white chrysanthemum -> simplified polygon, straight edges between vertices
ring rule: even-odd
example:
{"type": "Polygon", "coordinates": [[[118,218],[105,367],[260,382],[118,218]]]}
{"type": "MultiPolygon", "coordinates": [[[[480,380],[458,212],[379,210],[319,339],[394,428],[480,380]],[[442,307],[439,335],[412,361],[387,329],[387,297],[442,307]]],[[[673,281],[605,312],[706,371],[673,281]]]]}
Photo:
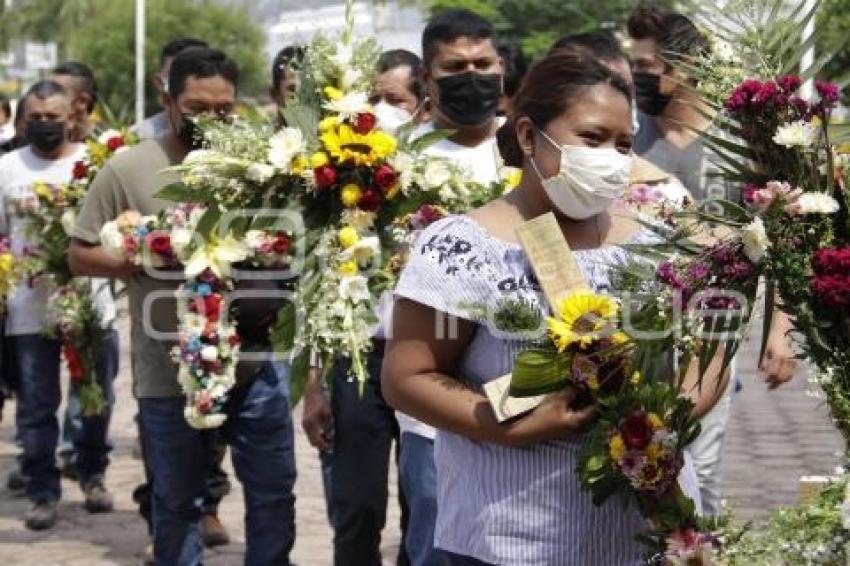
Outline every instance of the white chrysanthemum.
{"type": "Polygon", "coordinates": [[[448,183],[451,177],[451,172],[447,164],[441,160],[430,160],[426,166],[423,175],[427,187],[432,188],[440,187],[448,183]]]}
{"type": "Polygon", "coordinates": [[[814,141],[817,134],[817,129],[810,124],[801,120],[795,122],[783,124],[778,127],[773,139],[776,144],[786,147],[810,147],[814,141]]]}
{"type": "Polygon", "coordinates": [[[264,242],[266,238],[264,232],[260,230],[250,230],[245,233],[244,240],[245,244],[252,250],[257,250],[264,242]]]}
{"type": "Polygon", "coordinates": [[[75,209],[66,209],[62,214],[60,220],[63,229],[66,235],[70,235],[76,223],[77,215],[75,209]]]}
{"type": "Polygon", "coordinates": [[[362,301],[368,301],[371,295],[369,291],[367,279],[360,275],[355,275],[348,277],[342,277],[340,281],[339,292],[341,298],[354,303],[358,303],[362,301]]]}
{"type": "Polygon", "coordinates": [[[118,259],[123,259],[125,255],[124,252],[124,236],[121,232],[116,221],[111,221],[104,224],[100,232],[100,238],[101,244],[105,251],[110,255],[118,259]]]}
{"type": "Polygon", "coordinates": [[[770,242],[765,230],[763,222],[760,218],[757,218],[742,229],[742,240],[745,254],[752,262],[757,263],[763,258],[770,246],[770,242]]]}
{"type": "Polygon", "coordinates": [[[183,165],[194,165],[200,163],[208,162],[217,155],[217,152],[205,149],[197,149],[189,152],[183,161],[183,165]]]}
{"type": "Polygon", "coordinates": [[[201,349],[200,355],[202,360],[206,362],[211,363],[217,361],[219,354],[217,346],[207,345],[201,349]]]}
{"type": "Polygon", "coordinates": [[[356,209],[346,209],[341,216],[341,224],[350,226],[360,233],[373,227],[377,215],[373,212],[364,211],[354,208],[356,209]]]}
{"type": "Polygon", "coordinates": [[[184,253],[187,247],[192,242],[194,231],[186,228],[177,228],[172,231],[170,235],[172,248],[177,256],[180,260],[184,259],[184,253]]]}
{"type": "Polygon", "coordinates": [[[839,210],[839,203],[831,196],[824,193],[813,192],[811,193],[803,193],[796,202],[795,207],[799,214],[833,214],[839,210]]]}
{"type": "Polygon", "coordinates": [[[368,95],[363,92],[356,91],[348,93],[336,100],[329,101],[324,104],[324,109],[338,114],[344,118],[352,118],[361,113],[371,111],[371,107],[368,103],[368,95]]]}
{"type": "Polygon", "coordinates": [[[124,138],[121,132],[117,130],[113,129],[108,129],[99,135],[97,139],[98,143],[102,145],[106,145],[109,140],[113,138],[124,138]]]}
{"type": "Polygon", "coordinates": [[[271,179],[275,173],[274,167],[261,163],[252,163],[246,170],[246,178],[251,181],[262,184],[271,179]]]}
{"type": "Polygon", "coordinates": [[[211,414],[205,415],[198,410],[194,406],[187,405],[184,412],[184,416],[188,424],[193,428],[201,430],[206,429],[218,428],[226,421],[227,417],[225,414],[211,414]]]}
{"type": "Polygon", "coordinates": [[[269,163],[281,170],[288,171],[292,161],[295,156],[303,151],[304,143],[303,137],[301,131],[296,128],[285,128],[271,136],[269,143],[269,149],[267,157],[269,163]]]}

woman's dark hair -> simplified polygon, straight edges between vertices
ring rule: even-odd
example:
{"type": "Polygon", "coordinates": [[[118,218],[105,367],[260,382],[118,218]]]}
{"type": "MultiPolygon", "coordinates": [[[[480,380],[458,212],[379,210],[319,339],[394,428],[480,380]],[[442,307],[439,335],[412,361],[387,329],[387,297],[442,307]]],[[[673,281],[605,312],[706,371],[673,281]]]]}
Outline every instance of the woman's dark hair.
{"type": "Polygon", "coordinates": [[[620,93],[631,103],[631,95],[629,87],[621,77],[582,51],[558,48],[533,65],[526,75],[513,101],[513,114],[498,132],[497,137],[499,149],[506,166],[521,167],[525,158],[517,139],[516,128],[516,120],[521,117],[528,117],[537,128],[544,129],[551,121],[567,112],[575,100],[591,87],[601,84],[607,84],[620,93]]]}
{"type": "Polygon", "coordinates": [[[630,14],[626,25],[629,36],[636,40],[650,39],[655,41],[661,57],[668,61],[678,61],[685,57],[695,57],[710,51],[710,46],[707,39],[689,18],[681,14],[644,1],[639,4],[630,14]]]}
{"type": "Polygon", "coordinates": [[[188,77],[207,78],[221,76],[238,89],[239,73],[236,63],[230,59],[221,51],[216,49],[199,47],[191,47],[178,54],[173,60],[168,79],[168,91],[172,97],[177,98],[184,91],[188,77]]]}

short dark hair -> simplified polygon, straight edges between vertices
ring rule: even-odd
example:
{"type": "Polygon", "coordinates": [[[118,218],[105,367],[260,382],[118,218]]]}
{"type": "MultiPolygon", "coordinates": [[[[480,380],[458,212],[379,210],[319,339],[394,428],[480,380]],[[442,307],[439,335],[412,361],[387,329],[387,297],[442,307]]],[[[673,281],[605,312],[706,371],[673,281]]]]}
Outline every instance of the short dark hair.
{"type": "Polygon", "coordinates": [[[641,2],[630,14],[627,23],[627,31],[630,37],[637,40],[651,39],[656,42],[663,60],[673,62],[678,61],[685,57],[695,57],[710,51],[710,46],[707,39],[689,18],[681,14],[647,2],[641,2]]]}
{"type": "Polygon", "coordinates": [[[575,49],[580,51],[584,51],[601,61],[608,62],[623,60],[628,60],[627,56],[620,42],[612,32],[604,30],[564,35],[553,44],[552,49],[575,49]]]}
{"type": "Polygon", "coordinates": [[[520,147],[516,132],[516,120],[521,117],[528,117],[535,127],[542,130],[554,119],[567,112],[574,103],[587,89],[600,84],[606,84],[621,94],[631,105],[631,91],[622,77],[609,69],[595,58],[575,50],[559,49],[551,52],[532,66],[513,100],[513,114],[497,133],[498,146],[505,165],[515,167],[522,167],[525,157],[520,147]]]}
{"type": "Polygon", "coordinates": [[[383,52],[378,61],[376,70],[378,74],[385,73],[400,67],[406,66],[410,68],[411,76],[409,87],[410,91],[416,96],[417,100],[421,101],[425,95],[425,89],[420,77],[420,72],[422,63],[420,58],[415,54],[407,50],[401,49],[396,49],[383,52]]]}
{"type": "Polygon", "coordinates": [[[503,61],[504,71],[504,94],[509,97],[513,97],[519,89],[522,80],[528,69],[528,63],[522,50],[518,45],[512,44],[503,44],[498,47],[498,52],[503,61]]]}
{"type": "Polygon", "coordinates": [[[59,83],[53,80],[42,80],[32,85],[20,99],[18,105],[18,112],[16,112],[16,119],[19,112],[24,114],[26,105],[31,96],[40,100],[45,100],[54,96],[68,96],[67,90],[59,83]]]}
{"type": "Polygon", "coordinates": [[[57,66],[53,71],[53,75],[61,75],[73,77],[77,82],[81,91],[89,95],[89,102],[87,106],[87,112],[91,113],[96,105],[98,99],[97,90],[97,84],[93,72],[90,67],[83,63],[78,61],[67,61],[57,66]]]}
{"type": "Polygon", "coordinates": [[[281,81],[285,78],[286,70],[292,67],[300,65],[303,61],[306,53],[306,47],[298,45],[290,45],[281,49],[275,57],[272,63],[271,70],[272,88],[277,90],[281,81]]]}
{"type": "Polygon", "coordinates": [[[6,116],[9,119],[13,118],[12,114],[10,101],[9,98],[4,95],[0,95],[0,108],[6,116]]]}
{"type": "Polygon", "coordinates": [[[422,43],[423,62],[426,67],[430,66],[436,54],[438,42],[449,43],[459,38],[464,37],[480,40],[490,39],[495,41],[495,32],[491,23],[480,15],[465,9],[449,9],[437,13],[429,21],[423,32],[422,43]]]}
{"type": "Polygon", "coordinates": [[[227,57],[224,52],[213,48],[193,47],[180,52],[173,60],[168,79],[168,92],[175,98],[183,92],[188,78],[193,77],[206,78],[220,76],[232,84],[234,88],[238,88],[239,76],[239,71],[236,63],[227,57]]]}
{"type": "Polygon", "coordinates": [[[198,47],[209,47],[207,42],[196,38],[188,37],[181,37],[172,39],[162,47],[160,57],[160,64],[164,63],[166,59],[175,57],[175,56],[189,48],[198,47]]]}

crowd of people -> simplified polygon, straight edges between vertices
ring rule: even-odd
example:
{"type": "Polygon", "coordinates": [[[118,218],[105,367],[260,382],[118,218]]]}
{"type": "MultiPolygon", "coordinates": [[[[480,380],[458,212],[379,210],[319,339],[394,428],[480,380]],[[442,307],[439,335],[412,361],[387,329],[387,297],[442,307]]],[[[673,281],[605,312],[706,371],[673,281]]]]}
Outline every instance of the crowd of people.
{"type": "MultiPolygon", "coordinates": [[[[456,161],[478,183],[498,182],[503,165],[522,169],[521,185],[484,207],[434,224],[421,235],[393,296],[383,299],[363,391],[348,375],[349,360],[339,358],[327,384],[313,367],[304,391],[301,426],[321,461],[335,565],[380,565],[380,540],[387,518],[389,465],[397,465],[403,541],[396,563],[417,566],[491,564],[636,564],[642,554],[630,533],[641,531],[641,516],[612,503],[596,508],[574,475],[581,428],[593,411],[571,409],[569,394],[554,396],[528,415],[504,426],[495,421],[480,385],[510,372],[515,353],[527,345],[492,334],[456,305],[483,302],[490,295],[522,297],[545,310],[531,267],[517,240],[514,228],[526,221],[552,211],[592,288],[613,290],[604,266],[641,234],[640,223],[616,207],[625,187],[607,186],[606,171],[646,164],[699,202],[714,197],[737,198],[718,177],[699,133],[714,128],[682,67],[673,63],[709,48],[704,37],[687,16],[642,3],[627,18],[628,54],[617,36],[605,30],[562,36],[540,60],[529,66],[516,46],[501,44],[491,22],[463,9],[434,15],[423,32],[421,57],[402,49],[383,52],[376,69],[372,105],[382,127],[394,129],[413,120],[417,135],[444,129],[451,133],[424,151],[456,161]],[[437,340],[432,332],[441,314],[461,320],[453,338],[437,340]]],[[[45,294],[23,281],[7,304],[2,359],[3,388],[16,399],[14,420],[21,456],[6,485],[31,500],[24,519],[28,529],[43,530],[56,525],[61,475],[79,482],[89,513],[111,513],[114,503],[107,486],[110,414],[116,402],[112,385],[119,370],[114,285],[125,285],[129,299],[131,364],[145,482],[133,494],[150,532],[149,561],[162,565],[200,565],[204,547],[229,544],[217,509],[232,485],[222,463],[228,448],[246,500],[246,564],[287,565],[296,538],[294,429],[289,400],[289,366],[282,361],[240,362],[225,426],[216,430],[193,430],[184,419],[184,401],[167,336],[176,332],[175,279],[156,279],[138,266],[110,255],[100,245],[100,228],[126,210],[155,215],[169,204],[155,193],[179,178],[167,169],[199,146],[193,116],[229,116],[238,104],[239,69],[227,55],[199,38],[177,38],[162,48],[160,66],[152,78],[163,109],[134,128],[141,142],[110,159],[92,184],[72,234],[69,262],[74,273],[92,278],[96,304],[110,337],[96,365],[109,408],[98,416],[82,416],[74,383],[66,390],[67,410],[60,420],[60,343],[43,335],[45,294]]],[[[7,101],[1,102],[0,233],[9,235],[21,254],[31,242],[22,212],[36,182],[67,183],[97,126],[91,117],[98,101],[95,70],[74,61],[62,64],[22,95],[13,114],[7,101]]],[[[703,426],[680,480],[707,516],[720,512],[720,471],[725,433],[738,381],[733,367],[723,387],[690,391],[703,426]]],[[[291,45],[272,62],[270,96],[277,109],[269,119],[283,126],[283,109],[299,87],[305,47],[291,45]]],[[[271,351],[268,326],[278,305],[243,302],[237,319],[244,351],[271,351]]],[[[775,317],[762,372],[774,388],[792,378],[796,362],[786,338],[787,320],[775,317]]]]}

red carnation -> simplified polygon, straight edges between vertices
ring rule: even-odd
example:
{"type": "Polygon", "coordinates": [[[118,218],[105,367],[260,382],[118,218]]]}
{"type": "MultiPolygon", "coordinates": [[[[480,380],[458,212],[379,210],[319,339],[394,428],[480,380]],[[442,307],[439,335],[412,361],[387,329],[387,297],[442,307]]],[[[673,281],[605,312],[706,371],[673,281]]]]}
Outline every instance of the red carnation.
{"type": "Polygon", "coordinates": [[[328,188],[334,185],[337,180],[337,174],[335,169],[329,165],[324,165],[314,169],[315,183],[320,188],[328,188]]]}
{"type": "Polygon", "coordinates": [[[76,348],[69,344],[65,344],[63,347],[63,353],[65,357],[71,381],[75,383],[81,383],[84,376],[84,371],[80,354],[76,348]]]}
{"type": "Polygon", "coordinates": [[[382,201],[382,197],[376,190],[368,189],[362,193],[357,205],[361,210],[368,212],[376,212],[381,207],[382,201]]]}
{"type": "Polygon", "coordinates": [[[168,256],[172,254],[172,248],[170,236],[167,232],[161,231],[156,231],[149,233],[146,237],[146,243],[148,247],[152,252],[161,256],[168,256]]]}
{"type": "Polygon", "coordinates": [[[73,170],[73,178],[79,180],[86,178],[88,174],[88,166],[84,161],[80,160],[80,161],[75,162],[73,170]]]}
{"type": "Polygon", "coordinates": [[[801,86],[802,82],[801,78],[799,76],[791,75],[787,75],[781,77],[777,79],[777,82],[782,89],[785,93],[790,93],[794,92],[801,86]]]}
{"type": "Polygon", "coordinates": [[[115,136],[108,139],[106,145],[110,152],[114,152],[125,145],[124,138],[119,136],[115,136]]]}
{"type": "Polygon", "coordinates": [[[653,431],[645,412],[641,411],[635,411],[626,419],[621,428],[621,434],[626,445],[630,449],[642,450],[648,446],[651,441],[653,435],[653,431]]]}
{"type": "Polygon", "coordinates": [[[842,309],[846,309],[850,304],[850,278],[843,275],[821,275],[812,279],[810,284],[813,293],[819,297],[828,307],[842,309]]]}
{"type": "Polygon", "coordinates": [[[198,393],[198,398],[196,401],[196,406],[199,411],[204,414],[210,412],[213,407],[214,403],[213,399],[207,391],[202,391],[198,393]]]}
{"type": "Polygon", "coordinates": [[[283,234],[279,234],[274,240],[272,245],[272,249],[275,253],[284,255],[288,253],[290,249],[291,245],[291,240],[287,235],[283,234]]]}
{"type": "Polygon", "coordinates": [[[366,112],[358,113],[354,121],[353,126],[356,133],[363,135],[367,134],[373,130],[377,121],[376,115],[366,112]]]}
{"type": "Polygon", "coordinates": [[[817,91],[825,103],[832,105],[838,101],[840,97],[840,89],[837,84],[823,81],[815,81],[815,86],[817,91]]]}
{"type": "Polygon", "coordinates": [[[221,295],[217,294],[211,294],[204,297],[204,312],[207,317],[208,321],[213,323],[218,321],[219,319],[220,310],[223,299],[221,295]]]}
{"type": "Polygon", "coordinates": [[[385,163],[376,169],[374,175],[374,181],[377,186],[385,191],[392,189],[395,185],[397,180],[397,174],[393,167],[385,163]]]}

